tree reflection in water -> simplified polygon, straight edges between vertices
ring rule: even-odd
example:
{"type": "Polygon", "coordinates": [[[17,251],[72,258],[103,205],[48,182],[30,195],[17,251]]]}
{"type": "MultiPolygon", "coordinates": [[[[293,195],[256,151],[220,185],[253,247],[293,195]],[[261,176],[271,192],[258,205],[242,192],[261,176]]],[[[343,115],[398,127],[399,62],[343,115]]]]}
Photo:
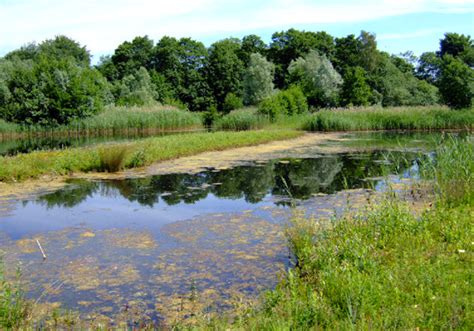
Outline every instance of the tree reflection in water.
{"type": "MultiPolygon", "coordinates": [[[[389,154],[378,152],[359,154],[339,154],[314,158],[279,160],[272,160],[267,163],[243,166],[217,171],[210,170],[194,174],[170,174],[137,179],[114,180],[93,182],[84,180],[74,180],[70,186],[56,192],[39,197],[38,200],[49,208],[57,206],[69,208],[74,207],[95,194],[111,197],[119,195],[133,202],[137,202],[144,206],[152,207],[161,200],[168,205],[183,203],[191,204],[206,198],[210,194],[223,199],[244,199],[249,203],[258,203],[269,195],[285,198],[307,199],[318,192],[328,194],[347,189],[366,187],[370,184],[364,179],[382,176],[389,173],[393,174],[406,172],[411,166],[416,158],[416,153],[396,152],[389,154]]],[[[283,198],[279,203],[286,204],[283,198]]]]}

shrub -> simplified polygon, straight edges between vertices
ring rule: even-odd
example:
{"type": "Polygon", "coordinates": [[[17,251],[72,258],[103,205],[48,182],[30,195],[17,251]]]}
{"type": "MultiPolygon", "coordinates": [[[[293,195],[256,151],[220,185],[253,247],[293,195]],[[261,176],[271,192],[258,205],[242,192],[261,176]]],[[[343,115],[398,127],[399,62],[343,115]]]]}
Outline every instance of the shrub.
{"type": "Polygon", "coordinates": [[[258,112],[269,117],[273,122],[279,115],[288,115],[290,116],[298,113],[299,114],[306,112],[308,108],[307,100],[300,88],[296,86],[292,86],[287,90],[281,91],[269,98],[261,102],[258,108],[258,112]]]}
{"type": "Polygon", "coordinates": [[[241,97],[239,97],[233,93],[228,93],[225,98],[223,106],[223,111],[227,113],[233,110],[242,108],[243,106],[243,101],[241,97]]]}
{"type": "Polygon", "coordinates": [[[474,96],[474,74],[471,68],[460,60],[447,55],[443,58],[443,62],[440,79],[439,80],[439,88],[443,101],[450,107],[457,109],[471,107],[472,103],[472,99],[474,96]]]}
{"type": "Polygon", "coordinates": [[[273,96],[273,97],[264,100],[259,104],[258,108],[258,112],[263,115],[267,116],[271,121],[274,121],[281,112],[283,111],[282,106],[280,102],[277,98],[273,96]]]}
{"type": "Polygon", "coordinates": [[[203,121],[204,125],[208,127],[212,126],[215,121],[215,120],[219,118],[219,114],[215,105],[211,105],[209,109],[204,113],[203,117],[203,121]]]}
{"type": "Polygon", "coordinates": [[[30,60],[21,61],[17,60],[4,62],[1,69],[6,71],[5,77],[0,85],[0,114],[8,121],[23,123],[51,125],[66,124],[73,119],[87,117],[100,111],[109,98],[108,84],[97,70],[78,65],[73,59],[67,57],[62,59],[48,58],[40,55],[34,62],[30,60]]]}
{"type": "Polygon", "coordinates": [[[291,86],[287,91],[287,93],[291,94],[295,104],[296,108],[296,113],[300,114],[304,113],[308,111],[308,104],[307,99],[303,92],[299,86],[291,86]]]}

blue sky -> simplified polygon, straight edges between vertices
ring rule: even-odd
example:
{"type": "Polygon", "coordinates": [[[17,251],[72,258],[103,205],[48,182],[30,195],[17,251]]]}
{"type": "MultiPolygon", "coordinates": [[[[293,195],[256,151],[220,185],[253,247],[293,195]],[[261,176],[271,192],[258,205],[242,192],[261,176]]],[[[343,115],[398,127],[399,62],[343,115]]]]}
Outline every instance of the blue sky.
{"type": "Polygon", "coordinates": [[[437,49],[444,32],[457,32],[474,36],[474,0],[367,0],[361,1],[339,0],[182,0],[105,0],[99,1],[83,0],[0,0],[0,56],[31,41],[39,42],[63,33],[87,46],[96,62],[100,55],[111,54],[118,44],[139,35],[147,35],[156,41],[164,35],[179,37],[192,37],[209,45],[215,41],[229,36],[241,37],[247,34],[258,34],[268,43],[273,32],[285,30],[291,27],[315,31],[323,30],[337,37],[366,30],[376,34],[380,49],[395,54],[411,49],[416,54],[437,49]]]}

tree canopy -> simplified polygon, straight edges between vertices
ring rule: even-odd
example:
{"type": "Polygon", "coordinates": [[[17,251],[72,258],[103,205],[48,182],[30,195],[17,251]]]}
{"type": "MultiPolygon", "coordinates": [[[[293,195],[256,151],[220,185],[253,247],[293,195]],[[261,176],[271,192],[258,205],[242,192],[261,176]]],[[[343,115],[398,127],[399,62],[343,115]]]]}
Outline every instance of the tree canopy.
{"type": "Polygon", "coordinates": [[[379,51],[375,34],[364,31],[344,37],[336,38],[323,31],[318,32],[291,29],[274,33],[268,45],[259,36],[251,34],[241,38],[229,38],[218,41],[207,47],[202,42],[187,38],[163,37],[156,42],[147,36],[138,36],[117,46],[113,54],[102,57],[97,65],[91,66],[91,56],[86,47],[67,37],[60,35],[37,44],[31,43],[0,57],[0,118],[22,123],[58,124],[96,113],[106,104],[137,105],[159,102],[183,105],[194,112],[211,110],[228,111],[242,105],[257,105],[279,94],[279,101],[266,103],[273,106],[277,104],[287,106],[290,95],[301,95],[277,93],[298,86],[311,105],[317,107],[380,104],[384,106],[423,105],[443,102],[453,108],[471,107],[474,88],[472,83],[474,60],[474,43],[470,36],[456,33],[446,33],[440,41],[439,49],[424,53],[418,58],[409,51],[395,56],[379,51]]]}

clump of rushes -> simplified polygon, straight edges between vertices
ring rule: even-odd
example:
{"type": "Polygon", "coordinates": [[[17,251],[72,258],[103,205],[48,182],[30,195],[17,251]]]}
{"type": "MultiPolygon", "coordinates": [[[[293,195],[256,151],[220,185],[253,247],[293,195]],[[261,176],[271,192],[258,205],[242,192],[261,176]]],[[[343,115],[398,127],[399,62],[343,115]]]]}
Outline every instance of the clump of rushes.
{"type": "Polygon", "coordinates": [[[470,129],[474,128],[474,109],[469,109],[456,111],[443,107],[424,107],[368,108],[360,107],[362,108],[344,109],[327,109],[316,112],[307,122],[303,128],[310,131],[346,131],[369,130],[428,130],[451,129],[470,129]]]}
{"type": "Polygon", "coordinates": [[[269,123],[268,117],[258,114],[256,108],[249,108],[243,109],[235,110],[224,116],[216,120],[213,127],[217,130],[227,130],[238,131],[260,129],[269,123]]]}
{"type": "Polygon", "coordinates": [[[99,163],[98,171],[117,172],[123,168],[126,156],[127,156],[128,150],[127,146],[103,146],[98,149],[99,163]]]}
{"type": "Polygon", "coordinates": [[[421,172],[423,177],[434,180],[436,184],[438,195],[442,202],[449,205],[470,204],[474,204],[474,144],[469,136],[464,140],[448,135],[444,137],[445,141],[437,149],[435,158],[428,159],[421,163],[421,172]]]}

